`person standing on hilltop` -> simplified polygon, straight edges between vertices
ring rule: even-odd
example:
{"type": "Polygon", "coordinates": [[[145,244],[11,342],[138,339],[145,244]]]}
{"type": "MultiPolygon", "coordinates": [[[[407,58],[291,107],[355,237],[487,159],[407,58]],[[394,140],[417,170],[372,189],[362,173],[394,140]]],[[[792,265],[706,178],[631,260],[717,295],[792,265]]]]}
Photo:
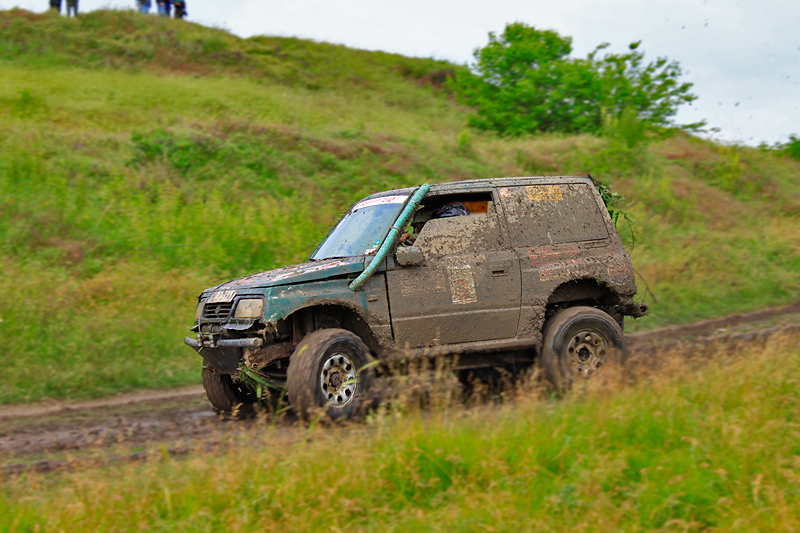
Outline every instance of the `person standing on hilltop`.
{"type": "Polygon", "coordinates": [[[67,0],[67,16],[71,16],[70,15],[71,12],[73,17],[77,16],[78,12],[78,0],[67,0]]]}
{"type": "Polygon", "coordinates": [[[50,9],[53,10],[58,11],[56,12],[60,13],[61,5],[61,0],[49,0],[50,9]]]}
{"type": "Polygon", "coordinates": [[[151,7],[151,0],[137,0],[138,9],[140,13],[145,14],[149,14],[151,7]]]}
{"type": "Polygon", "coordinates": [[[174,18],[178,19],[182,19],[188,14],[186,11],[186,4],[185,0],[173,0],[174,14],[174,18]]]}
{"type": "Polygon", "coordinates": [[[157,0],[158,12],[160,16],[165,17],[169,17],[171,13],[172,4],[172,0],[157,0]]]}

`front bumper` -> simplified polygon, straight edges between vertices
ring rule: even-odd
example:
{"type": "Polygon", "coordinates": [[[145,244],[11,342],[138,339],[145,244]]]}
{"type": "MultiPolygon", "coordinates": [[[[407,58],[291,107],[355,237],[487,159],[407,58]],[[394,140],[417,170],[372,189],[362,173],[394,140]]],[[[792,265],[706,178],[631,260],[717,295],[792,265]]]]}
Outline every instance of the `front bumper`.
{"type": "Polygon", "coordinates": [[[183,339],[186,345],[198,350],[202,348],[259,348],[263,346],[264,340],[260,338],[225,339],[214,340],[213,338],[205,338],[201,341],[187,336],[183,339]]]}
{"type": "Polygon", "coordinates": [[[220,338],[215,335],[198,335],[198,338],[184,337],[184,343],[195,350],[204,359],[204,364],[223,374],[236,375],[238,372],[243,348],[257,349],[262,347],[264,343],[263,338],[246,338],[230,339],[220,338]]]}

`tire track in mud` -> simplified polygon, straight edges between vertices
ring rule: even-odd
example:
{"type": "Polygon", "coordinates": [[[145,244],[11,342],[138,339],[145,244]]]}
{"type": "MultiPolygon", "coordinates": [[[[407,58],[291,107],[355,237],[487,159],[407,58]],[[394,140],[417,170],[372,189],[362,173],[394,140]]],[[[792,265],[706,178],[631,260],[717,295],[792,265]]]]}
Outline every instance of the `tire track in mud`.
{"type": "Polygon", "coordinates": [[[86,411],[109,408],[121,407],[133,404],[152,403],[163,401],[172,401],[184,398],[190,399],[204,397],[204,391],[201,385],[169,390],[141,391],[112,397],[80,402],[65,402],[51,401],[36,405],[22,405],[0,406],[0,422],[10,419],[29,418],[39,418],[54,415],[65,412],[86,411]]]}
{"type": "MultiPolygon", "coordinates": [[[[50,402],[38,405],[0,406],[0,454],[4,458],[0,470],[4,475],[13,475],[27,471],[49,471],[86,467],[114,462],[145,460],[149,454],[144,449],[160,446],[160,454],[183,455],[197,449],[211,449],[230,439],[252,438],[255,433],[271,423],[286,436],[296,433],[297,421],[290,413],[271,419],[265,414],[259,418],[233,421],[217,415],[206,401],[202,385],[173,390],[137,392],[110,398],[81,402],[50,402]]],[[[627,335],[630,351],[640,357],[646,357],[678,347],[763,342],[774,334],[800,333],[800,302],[788,306],[644,332],[627,335]]],[[[269,438],[276,438],[277,432],[272,431],[269,438]]]]}

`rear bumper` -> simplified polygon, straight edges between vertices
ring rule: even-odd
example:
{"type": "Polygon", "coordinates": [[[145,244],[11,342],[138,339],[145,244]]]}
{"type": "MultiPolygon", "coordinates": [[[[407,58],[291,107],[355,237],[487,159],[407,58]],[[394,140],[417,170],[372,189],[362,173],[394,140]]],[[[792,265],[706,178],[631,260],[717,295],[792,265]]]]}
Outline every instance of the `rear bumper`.
{"type": "Polygon", "coordinates": [[[646,304],[629,303],[624,305],[619,306],[619,310],[623,315],[635,318],[645,317],[648,313],[648,308],[646,304]]]}

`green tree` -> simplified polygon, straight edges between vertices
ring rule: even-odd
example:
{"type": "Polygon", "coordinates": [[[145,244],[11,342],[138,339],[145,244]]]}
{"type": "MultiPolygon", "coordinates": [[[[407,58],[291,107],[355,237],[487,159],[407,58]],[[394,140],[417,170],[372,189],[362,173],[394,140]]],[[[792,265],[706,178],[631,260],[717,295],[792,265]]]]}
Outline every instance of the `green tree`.
{"type": "Polygon", "coordinates": [[[562,36],[551,30],[542,30],[517,22],[506,26],[502,34],[490,33],[488,46],[474,50],[475,61],[470,70],[459,73],[453,83],[456,93],[466,103],[476,108],[476,113],[470,117],[470,124],[481,129],[494,130],[507,135],[554,131],[570,133],[597,132],[603,127],[604,115],[622,116],[634,111],[636,118],[649,126],[670,126],[679,105],[697,99],[690,93],[691,83],[678,83],[681,72],[679,65],[664,58],[645,64],[643,53],[637,50],[640,43],[630,44],[630,53],[597,55],[609,45],[601,44],[585,59],[571,58],[572,46],[571,38],[562,36]]]}
{"type": "MultiPolygon", "coordinates": [[[[627,110],[634,110],[639,120],[648,125],[673,126],[672,120],[681,104],[690,103],[698,98],[690,92],[692,84],[687,82],[679,83],[678,80],[682,73],[679,63],[665,58],[658,58],[653,62],[644,64],[644,52],[638,51],[641,41],[629,44],[630,52],[625,54],[607,54],[601,59],[597,58],[598,53],[609,46],[608,42],[601,44],[589,55],[588,60],[599,79],[601,88],[599,95],[602,99],[602,107],[612,115],[620,116],[627,110]]],[[[691,129],[701,127],[703,122],[682,126],[691,129]]]]}

